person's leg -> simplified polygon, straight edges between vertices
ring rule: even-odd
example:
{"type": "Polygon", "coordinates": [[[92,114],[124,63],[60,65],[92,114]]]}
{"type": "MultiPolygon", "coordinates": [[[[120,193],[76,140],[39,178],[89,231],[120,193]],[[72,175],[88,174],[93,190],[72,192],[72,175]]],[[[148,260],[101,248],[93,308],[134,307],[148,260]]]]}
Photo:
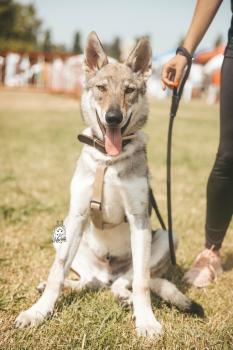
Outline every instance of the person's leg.
{"type": "Polygon", "coordinates": [[[218,274],[222,271],[219,253],[222,243],[231,219],[233,211],[233,83],[233,51],[231,57],[225,56],[222,70],[220,100],[220,142],[216,160],[208,181],[207,190],[206,234],[205,250],[199,254],[190,270],[185,274],[184,278],[187,282],[199,287],[204,287],[214,280],[218,274]]]}
{"type": "Polygon", "coordinates": [[[216,250],[220,249],[232,216],[233,208],[233,82],[233,58],[225,57],[222,69],[222,80],[220,102],[220,142],[215,164],[209,178],[207,189],[207,204],[206,227],[206,248],[210,249],[212,247],[216,250]]]}

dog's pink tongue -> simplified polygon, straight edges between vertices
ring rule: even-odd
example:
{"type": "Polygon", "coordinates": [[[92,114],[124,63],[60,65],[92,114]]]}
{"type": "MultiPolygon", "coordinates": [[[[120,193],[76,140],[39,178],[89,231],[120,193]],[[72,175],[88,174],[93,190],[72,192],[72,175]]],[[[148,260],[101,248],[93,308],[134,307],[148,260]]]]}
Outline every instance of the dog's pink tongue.
{"type": "Polygon", "coordinates": [[[114,128],[106,127],[105,142],[105,149],[108,155],[114,156],[119,155],[122,149],[122,144],[121,129],[119,128],[114,128]]]}

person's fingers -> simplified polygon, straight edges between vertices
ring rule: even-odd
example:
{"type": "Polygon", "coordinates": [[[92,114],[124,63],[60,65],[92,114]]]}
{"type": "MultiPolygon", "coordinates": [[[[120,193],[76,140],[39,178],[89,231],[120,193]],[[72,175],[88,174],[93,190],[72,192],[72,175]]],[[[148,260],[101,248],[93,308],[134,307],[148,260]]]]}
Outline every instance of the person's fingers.
{"type": "Polygon", "coordinates": [[[163,67],[161,79],[162,81],[162,86],[165,91],[167,85],[169,88],[173,82],[174,72],[169,65],[166,65],[163,67]]]}
{"type": "Polygon", "coordinates": [[[165,85],[165,86],[172,87],[174,83],[174,82],[168,79],[169,78],[165,78],[164,77],[163,82],[165,85]]]}
{"type": "Polygon", "coordinates": [[[170,87],[172,88],[177,87],[179,83],[179,80],[176,79],[176,75],[177,69],[176,70],[172,70],[170,74],[169,73],[170,87]]]}
{"type": "Polygon", "coordinates": [[[176,69],[175,78],[174,76],[174,81],[178,82],[181,81],[185,68],[186,67],[182,65],[181,67],[181,65],[176,69]]]}
{"type": "Polygon", "coordinates": [[[167,77],[163,79],[163,83],[170,88],[172,88],[178,86],[178,82],[175,79],[175,70],[173,70],[168,73],[168,77],[167,77]]]}
{"type": "Polygon", "coordinates": [[[176,89],[179,85],[179,80],[176,80],[170,84],[172,88],[173,87],[176,87],[176,89]]]}
{"type": "Polygon", "coordinates": [[[162,69],[161,79],[164,84],[165,84],[165,81],[164,81],[168,76],[168,68],[169,70],[168,64],[165,64],[162,69]]]}
{"type": "Polygon", "coordinates": [[[175,77],[176,71],[177,70],[174,69],[170,70],[170,71],[168,75],[168,78],[170,82],[173,82],[175,77]]]}
{"type": "Polygon", "coordinates": [[[179,84],[182,78],[182,77],[185,67],[187,64],[186,58],[180,55],[178,55],[172,59],[167,63],[163,66],[161,77],[162,83],[162,87],[165,91],[167,85],[170,88],[178,87],[179,84]]]}

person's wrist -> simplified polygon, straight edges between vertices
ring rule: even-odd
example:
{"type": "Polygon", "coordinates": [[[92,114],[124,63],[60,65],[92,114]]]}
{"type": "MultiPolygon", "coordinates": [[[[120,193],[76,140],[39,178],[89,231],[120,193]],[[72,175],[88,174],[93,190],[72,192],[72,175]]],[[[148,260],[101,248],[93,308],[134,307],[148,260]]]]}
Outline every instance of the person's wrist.
{"type": "Polygon", "coordinates": [[[191,43],[184,41],[184,42],[181,46],[183,47],[193,56],[195,49],[195,45],[194,47],[191,43]]]}
{"type": "Polygon", "coordinates": [[[192,57],[191,53],[187,50],[185,46],[179,46],[176,51],[176,54],[179,55],[180,55],[185,58],[187,63],[190,65],[191,65],[192,61],[192,57]]]}

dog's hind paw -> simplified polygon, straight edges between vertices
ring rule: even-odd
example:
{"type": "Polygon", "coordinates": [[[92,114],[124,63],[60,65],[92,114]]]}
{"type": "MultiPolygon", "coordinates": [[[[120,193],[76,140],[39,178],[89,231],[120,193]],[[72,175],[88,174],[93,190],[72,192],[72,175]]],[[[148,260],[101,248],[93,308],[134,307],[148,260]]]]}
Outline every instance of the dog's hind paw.
{"type": "Polygon", "coordinates": [[[115,298],[116,298],[122,307],[127,307],[133,304],[132,296],[132,292],[127,289],[121,289],[114,293],[115,298]]]}
{"type": "Polygon", "coordinates": [[[199,304],[192,300],[191,301],[188,307],[185,311],[186,312],[199,317],[203,318],[205,317],[205,313],[203,307],[199,304]]]}
{"type": "Polygon", "coordinates": [[[144,337],[155,338],[163,334],[163,331],[162,326],[155,318],[151,319],[145,319],[139,321],[138,322],[136,318],[136,331],[138,336],[140,337],[144,337]]]}
{"type": "Polygon", "coordinates": [[[121,298],[123,297],[118,297],[118,301],[121,307],[124,308],[128,308],[133,304],[132,295],[130,295],[127,297],[121,298]]]}
{"type": "Polygon", "coordinates": [[[35,309],[31,308],[27,310],[20,313],[18,317],[16,318],[15,323],[15,327],[18,328],[31,327],[35,327],[42,323],[46,317],[45,315],[44,315],[39,311],[35,309]]]}
{"type": "Polygon", "coordinates": [[[42,293],[44,290],[46,286],[46,282],[44,281],[42,282],[40,282],[37,286],[36,288],[39,293],[42,293]]]}

